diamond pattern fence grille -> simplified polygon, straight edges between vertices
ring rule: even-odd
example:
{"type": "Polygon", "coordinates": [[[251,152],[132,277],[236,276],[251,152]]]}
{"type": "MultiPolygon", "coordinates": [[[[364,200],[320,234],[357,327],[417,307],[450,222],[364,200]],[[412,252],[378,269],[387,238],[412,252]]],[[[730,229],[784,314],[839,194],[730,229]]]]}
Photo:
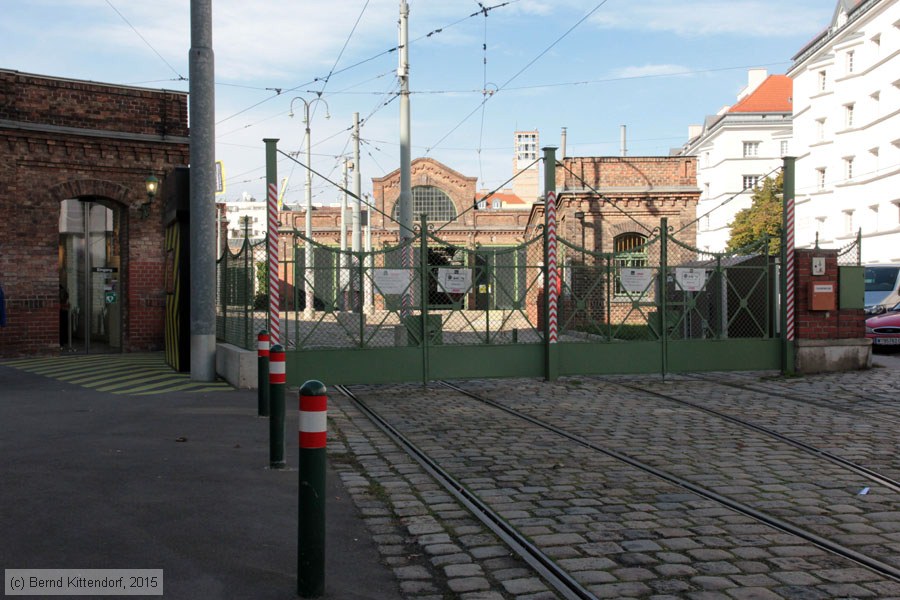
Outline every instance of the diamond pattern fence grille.
{"type": "MultiPolygon", "coordinates": [[[[299,350],[435,345],[536,344],[543,342],[543,236],[514,247],[468,247],[455,245],[430,232],[420,232],[405,246],[395,246],[368,253],[344,251],[311,241],[312,264],[306,266],[306,240],[300,231],[292,231],[295,243],[281,247],[281,317],[285,348],[299,350]],[[403,251],[412,251],[412,268],[401,269],[403,251]],[[307,307],[307,291],[312,291],[313,307],[307,307]],[[408,310],[402,310],[404,294],[409,298],[408,310]]],[[[620,253],[595,253],[564,239],[559,240],[560,289],[558,314],[560,343],[620,343],[643,341],[684,340],[776,337],[774,298],[776,271],[768,238],[731,253],[710,253],[683,243],[675,235],[655,229],[644,244],[620,253]]],[[[217,266],[217,338],[245,349],[255,349],[257,332],[266,328],[268,305],[266,243],[245,243],[238,252],[225,251],[217,266]]],[[[858,245],[851,245],[841,254],[858,259],[858,245]]]]}

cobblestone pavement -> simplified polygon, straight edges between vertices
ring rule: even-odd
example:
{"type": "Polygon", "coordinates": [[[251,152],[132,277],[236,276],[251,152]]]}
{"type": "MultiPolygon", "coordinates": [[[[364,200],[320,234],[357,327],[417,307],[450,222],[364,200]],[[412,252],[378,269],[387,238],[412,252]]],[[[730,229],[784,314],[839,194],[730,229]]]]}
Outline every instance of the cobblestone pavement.
{"type": "MultiPolygon", "coordinates": [[[[354,392],[520,531],[598,598],[900,598],[900,583],[793,535],[771,527],[629,465],[446,388],[432,385],[353,386],[354,392]]],[[[887,368],[860,372],[785,379],[762,374],[718,374],[713,377],[760,388],[750,391],[685,377],[567,378],[551,383],[534,380],[466,381],[459,385],[768,514],[890,565],[900,567],[900,495],[845,469],[765,435],[665,399],[617,384],[637,385],[736,415],[838,454],[896,478],[900,471],[895,438],[884,415],[900,416],[896,395],[900,374],[887,368]],[[794,394],[800,401],[776,394],[794,394]]],[[[544,582],[362,414],[347,398],[332,393],[329,409],[331,459],[358,506],[407,598],[480,600],[557,598],[544,582]]]]}

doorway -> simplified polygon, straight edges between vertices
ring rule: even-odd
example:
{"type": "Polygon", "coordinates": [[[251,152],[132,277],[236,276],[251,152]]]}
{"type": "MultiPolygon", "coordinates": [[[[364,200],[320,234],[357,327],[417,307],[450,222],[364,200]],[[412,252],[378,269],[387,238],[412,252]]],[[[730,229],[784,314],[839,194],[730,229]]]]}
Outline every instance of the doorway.
{"type": "Polygon", "coordinates": [[[90,354],[120,352],[122,344],[122,307],[125,301],[121,279],[121,212],[111,204],[100,199],[65,199],[61,204],[59,223],[59,317],[60,348],[64,352],[90,354]]]}

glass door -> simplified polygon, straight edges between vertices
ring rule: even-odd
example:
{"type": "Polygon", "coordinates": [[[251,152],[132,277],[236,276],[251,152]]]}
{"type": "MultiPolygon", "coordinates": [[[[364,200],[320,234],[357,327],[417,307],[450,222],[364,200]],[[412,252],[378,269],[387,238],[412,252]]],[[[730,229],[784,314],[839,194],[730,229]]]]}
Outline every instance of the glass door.
{"type": "Polygon", "coordinates": [[[61,203],[59,231],[60,239],[59,244],[60,346],[63,351],[79,353],[101,353],[121,351],[121,307],[123,303],[121,280],[120,234],[121,230],[119,212],[98,201],[67,199],[61,203]]]}

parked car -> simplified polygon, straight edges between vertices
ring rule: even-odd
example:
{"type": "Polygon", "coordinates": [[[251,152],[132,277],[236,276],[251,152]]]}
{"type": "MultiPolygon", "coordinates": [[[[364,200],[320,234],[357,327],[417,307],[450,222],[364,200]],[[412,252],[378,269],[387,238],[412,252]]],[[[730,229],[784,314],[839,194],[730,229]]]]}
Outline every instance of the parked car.
{"type": "Polygon", "coordinates": [[[885,313],[877,316],[871,317],[866,320],[866,337],[873,340],[873,346],[877,348],[893,348],[900,349],[900,302],[885,313]]]}
{"type": "Polygon", "coordinates": [[[865,266],[864,276],[865,284],[864,302],[866,315],[877,315],[886,312],[888,308],[900,302],[900,264],[875,264],[865,266]]]}

